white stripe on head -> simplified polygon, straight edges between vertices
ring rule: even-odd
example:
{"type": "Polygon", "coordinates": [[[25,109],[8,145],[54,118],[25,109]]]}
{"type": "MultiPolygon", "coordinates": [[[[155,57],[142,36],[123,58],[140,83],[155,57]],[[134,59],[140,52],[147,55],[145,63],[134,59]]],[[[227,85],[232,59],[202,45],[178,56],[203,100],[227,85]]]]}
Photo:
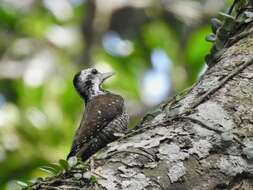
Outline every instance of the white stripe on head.
{"type": "Polygon", "coordinates": [[[101,74],[95,69],[90,68],[88,69],[83,70],[77,75],[77,79],[74,82],[74,84],[76,88],[79,93],[85,100],[89,100],[96,96],[101,94],[105,94],[105,93],[100,87],[100,86],[103,81],[101,78],[101,74]]]}

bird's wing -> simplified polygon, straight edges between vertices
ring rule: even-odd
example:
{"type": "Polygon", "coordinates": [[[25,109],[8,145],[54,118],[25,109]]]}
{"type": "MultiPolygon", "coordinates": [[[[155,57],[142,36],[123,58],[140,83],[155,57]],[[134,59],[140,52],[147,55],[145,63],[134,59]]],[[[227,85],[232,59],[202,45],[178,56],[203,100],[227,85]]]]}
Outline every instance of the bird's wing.
{"type": "Polygon", "coordinates": [[[102,148],[106,146],[109,143],[121,137],[121,135],[126,133],[128,128],[127,128],[129,121],[129,116],[124,111],[123,113],[115,118],[102,129],[94,135],[95,136],[85,143],[80,147],[80,151],[78,151],[78,155],[83,159],[81,160],[86,160],[92,155],[102,148]]]}
{"type": "Polygon", "coordinates": [[[118,95],[111,94],[107,94],[105,95],[100,95],[94,98],[94,99],[87,103],[84,116],[78,129],[76,132],[70,153],[69,152],[68,158],[77,154],[82,145],[89,141],[90,139],[105,127],[114,119],[123,113],[124,109],[124,101],[122,97],[118,95]]]}

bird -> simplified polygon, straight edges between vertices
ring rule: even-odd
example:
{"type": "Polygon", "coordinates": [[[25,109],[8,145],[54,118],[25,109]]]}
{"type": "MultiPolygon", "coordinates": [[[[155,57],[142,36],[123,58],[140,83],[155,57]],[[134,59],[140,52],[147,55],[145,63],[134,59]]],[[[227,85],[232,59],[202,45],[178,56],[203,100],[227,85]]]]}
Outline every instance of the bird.
{"type": "Polygon", "coordinates": [[[85,106],[84,112],[79,126],[75,133],[72,144],[71,149],[67,157],[67,160],[73,157],[77,157],[84,161],[86,160],[99,150],[104,147],[109,143],[119,138],[123,135],[128,131],[129,116],[126,111],[124,100],[121,96],[113,93],[106,90],[101,87],[104,81],[115,74],[112,72],[102,73],[97,70],[98,69],[92,68],[82,70],[75,75],[73,80],[73,84],[78,94],[80,95],[84,102],[85,106]]]}

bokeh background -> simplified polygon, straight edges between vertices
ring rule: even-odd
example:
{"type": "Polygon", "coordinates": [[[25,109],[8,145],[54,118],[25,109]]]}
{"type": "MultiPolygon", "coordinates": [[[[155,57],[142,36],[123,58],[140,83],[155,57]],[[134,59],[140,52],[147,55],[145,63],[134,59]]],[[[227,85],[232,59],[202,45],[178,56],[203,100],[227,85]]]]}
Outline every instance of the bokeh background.
{"type": "Polygon", "coordinates": [[[72,81],[73,75],[80,70],[89,67],[95,67],[102,72],[114,70],[118,74],[107,81],[104,87],[122,95],[126,101],[127,109],[131,117],[131,126],[137,123],[144,113],[156,106],[170,96],[193,84],[206,69],[204,58],[211,48],[211,44],[205,41],[205,36],[211,32],[210,25],[210,18],[216,16],[219,11],[226,11],[231,1],[218,0],[78,0],[0,0],[0,189],[18,189],[15,179],[27,181],[37,177],[49,175],[42,172],[39,167],[66,157],[69,150],[74,132],[79,123],[84,106],[82,101],[73,88],[72,81]]]}

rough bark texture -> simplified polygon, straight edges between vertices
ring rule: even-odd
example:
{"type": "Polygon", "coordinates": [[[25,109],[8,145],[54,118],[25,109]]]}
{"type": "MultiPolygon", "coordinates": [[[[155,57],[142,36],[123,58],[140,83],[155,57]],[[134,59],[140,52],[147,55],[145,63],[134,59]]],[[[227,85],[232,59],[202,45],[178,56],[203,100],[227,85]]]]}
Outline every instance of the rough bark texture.
{"type": "Polygon", "coordinates": [[[82,189],[101,189],[116,190],[120,189],[131,190],[155,189],[184,190],[193,189],[197,190],[210,189],[243,189],[248,190],[253,189],[253,92],[253,46],[252,23],[240,24],[240,28],[231,33],[222,49],[220,56],[213,59],[216,63],[212,65],[196,84],[187,92],[183,95],[175,97],[162,106],[159,114],[153,117],[146,117],[138,127],[120,140],[110,144],[91,158],[87,163],[86,170],[79,165],[55,177],[39,181],[33,185],[31,189],[82,189]]]}

